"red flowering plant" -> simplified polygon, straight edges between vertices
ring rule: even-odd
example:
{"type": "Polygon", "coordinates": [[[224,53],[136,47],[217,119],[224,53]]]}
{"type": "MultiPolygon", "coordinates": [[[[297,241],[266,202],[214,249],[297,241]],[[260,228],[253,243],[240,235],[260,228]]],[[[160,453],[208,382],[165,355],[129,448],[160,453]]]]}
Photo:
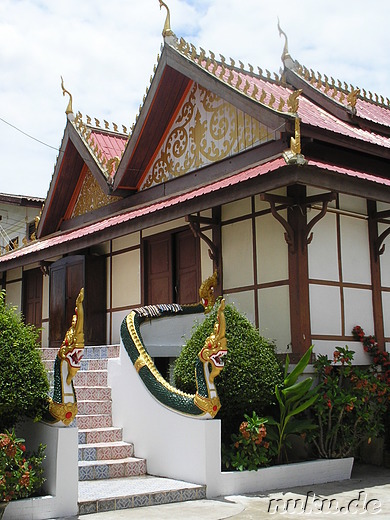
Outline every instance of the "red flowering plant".
{"type": "Polygon", "coordinates": [[[232,444],[227,448],[223,447],[222,454],[222,462],[225,469],[233,468],[240,471],[247,470],[256,470],[260,467],[270,465],[271,461],[277,453],[277,449],[267,437],[267,429],[266,427],[267,419],[261,418],[253,410],[252,417],[246,414],[244,416],[246,420],[241,423],[239,427],[239,433],[231,435],[232,444]]]}
{"type": "Polygon", "coordinates": [[[320,458],[341,458],[356,455],[358,447],[365,442],[371,443],[371,439],[383,434],[384,428],[384,418],[389,398],[389,391],[387,385],[377,377],[376,371],[372,367],[361,368],[352,364],[354,352],[347,347],[336,347],[333,360],[329,360],[327,356],[319,355],[314,365],[319,380],[316,390],[320,397],[314,404],[313,409],[319,428],[315,432],[312,439],[320,458]]]}
{"type": "Polygon", "coordinates": [[[390,385],[390,357],[389,353],[385,351],[380,349],[376,337],[372,335],[366,336],[363,329],[359,326],[355,326],[352,331],[353,336],[356,341],[360,341],[363,345],[364,351],[370,354],[372,358],[373,365],[378,369],[378,378],[386,382],[389,387],[390,385]]]}
{"type": "Polygon", "coordinates": [[[44,452],[45,446],[41,444],[33,454],[27,455],[23,439],[16,437],[14,430],[10,431],[6,431],[0,434],[0,502],[7,502],[18,499],[27,498],[36,494],[40,489],[44,481],[42,463],[45,457],[44,452]]]}

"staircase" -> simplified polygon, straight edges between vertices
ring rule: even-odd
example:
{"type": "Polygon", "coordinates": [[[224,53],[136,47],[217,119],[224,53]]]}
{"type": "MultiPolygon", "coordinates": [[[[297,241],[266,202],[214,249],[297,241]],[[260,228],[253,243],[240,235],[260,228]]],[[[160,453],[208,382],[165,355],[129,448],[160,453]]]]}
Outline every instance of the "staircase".
{"type": "MultiPolygon", "coordinates": [[[[106,511],[205,498],[206,494],[205,486],[198,485],[152,476],[146,474],[146,460],[134,457],[134,444],[123,441],[122,430],[112,425],[112,412],[111,389],[107,384],[108,370],[108,358],[119,357],[119,345],[110,346],[85,346],[81,367],[74,380],[78,406],[78,414],[74,425],[78,427],[79,453],[79,515],[106,511]]],[[[51,378],[57,349],[42,348],[42,358],[51,378]]]]}

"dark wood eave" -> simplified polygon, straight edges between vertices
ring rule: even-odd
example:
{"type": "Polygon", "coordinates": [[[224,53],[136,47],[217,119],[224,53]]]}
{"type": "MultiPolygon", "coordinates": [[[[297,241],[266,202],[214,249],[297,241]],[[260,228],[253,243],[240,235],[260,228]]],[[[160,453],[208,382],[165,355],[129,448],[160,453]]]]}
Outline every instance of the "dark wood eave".
{"type": "Polygon", "coordinates": [[[286,82],[292,86],[295,90],[302,89],[304,95],[314,103],[341,120],[359,127],[365,130],[370,130],[375,133],[390,137],[390,127],[358,116],[358,115],[352,113],[352,110],[342,105],[309,83],[292,69],[285,68],[284,71],[286,82]]]}
{"type": "Polygon", "coordinates": [[[104,193],[109,194],[109,188],[102,172],[72,123],[67,121],[59,154],[38,228],[38,237],[40,238],[53,233],[60,229],[60,225],[74,194],[82,169],[85,163],[94,176],[104,193]]]}
{"type": "Polygon", "coordinates": [[[386,186],[359,178],[341,174],[314,166],[307,166],[287,165],[276,170],[240,183],[232,189],[229,185],[222,189],[205,194],[201,197],[188,199],[173,206],[164,207],[158,211],[130,220],[91,234],[52,246],[49,250],[41,249],[19,257],[1,262],[0,267],[0,272],[38,262],[98,245],[105,241],[119,237],[161,224],[166,223],[196,212],[202,211],[261,193],[297,184],[310,186],[329,191],[338,192],[373,200],[390,203],[390,191],[386,186]]]}
{"type": "Polygon", "coordinates": [[[153,156],[167,128],[169,128],[179,103],[191,82],[196,82],[254,118],[271,128],[278,128],[283,127],[284,122],[292,119],[292,115],[287,113],[282,114],[251,99],[243,93],[237,91],[183,56],[169,45],[165,45],[153,80],[140,115],[116,173],[113,188],[112,195],[123,195],[137,189],[137,185],[140,179],[153,156]]]}

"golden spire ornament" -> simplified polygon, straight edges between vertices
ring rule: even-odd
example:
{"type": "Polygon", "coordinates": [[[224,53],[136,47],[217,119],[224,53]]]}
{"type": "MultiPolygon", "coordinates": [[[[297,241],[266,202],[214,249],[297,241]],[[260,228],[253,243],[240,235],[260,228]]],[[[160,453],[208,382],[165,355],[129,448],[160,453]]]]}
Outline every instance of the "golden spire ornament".
{"type": "Polygon", "coordinates": [[[159,0],[160,6],[160,11],[162,7],[165,7],[167,13],[162,34],[163,37],[174,36],[174,33],[171,28],[170,23],[170,13],[169,9],[167,5],[164,1],[160,0],[159,0]]]}
{"type": "Polygon", "coordinates": [[[63,96],[65,96],[65,94],[68,94],[69,96],[69,101],[65,112],[68,118],[69,119],[73,120],[74,119],[74,115],[72,105],[72,96],[70,92],[66,89],[65,90],[63,78],[61,75],[61,87],[63,92],[63,96]]]}

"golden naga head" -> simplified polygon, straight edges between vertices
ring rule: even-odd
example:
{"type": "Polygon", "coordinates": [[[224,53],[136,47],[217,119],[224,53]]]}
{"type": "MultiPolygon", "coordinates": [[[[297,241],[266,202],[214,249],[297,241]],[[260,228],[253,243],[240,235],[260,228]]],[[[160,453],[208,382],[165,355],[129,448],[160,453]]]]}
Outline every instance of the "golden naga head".
{"type": "Polygon", "coordinates": [[[225,336],[226,324],[224,312],[225,306],[225,301],[223,298],[220,303],[217,315],[217,320],[214,326],[213,332],[206,340],[204,346],[198,355],[200,359],[203,363],[209,363],[211,367],[210,376],[210,382],[213,382],[215,377],[219,375],[224,366],[223,358],[227,353],[227,340],[225,336]]]}
{"type": "Polygon", "coordinates": [[[199,295],[201,300],[201,304],[204,306],[205,310],[204,309],[205,314],[209,313],[212,309],[214,305],[216,300],[215,293],[215,288],[217,284],[218,280],[218,275],[217,271],[214,271],[213,275],[206,279],[202,284],[199,289],[199,295]]]}
{"type": "Polygon", "coordinates": [[[82,288],[76,300],[75,314],[73,316],[71,326],[66,333],[61,346],[58,352],[58,356],[61,360],[65,360],[68,364],[68,374],[66,382],[69,385],[80,368],[81,360],[83,356],[84,342],[84,334],[83,330],[84,326],[84,314],[83,309],[84,289],[82,288]]]}

